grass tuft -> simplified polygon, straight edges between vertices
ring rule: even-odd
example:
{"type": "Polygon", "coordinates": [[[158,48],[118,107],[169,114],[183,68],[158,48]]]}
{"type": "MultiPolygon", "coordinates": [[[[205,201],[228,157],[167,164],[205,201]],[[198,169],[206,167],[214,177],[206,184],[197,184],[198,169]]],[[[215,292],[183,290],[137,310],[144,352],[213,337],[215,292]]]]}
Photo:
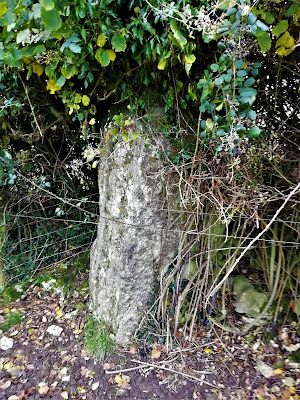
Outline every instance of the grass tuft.
{"type": "Polygon", "coordinates": [[[114,345],[114,341],[113,336],[109,327],[107,324],[92,317],[90,317],[87,322],[85,328],[85,334],[84,341],[85,347],[89,354],[93,356],[102,360],[106,356],[107,356],[113,352],[114,345]]]}

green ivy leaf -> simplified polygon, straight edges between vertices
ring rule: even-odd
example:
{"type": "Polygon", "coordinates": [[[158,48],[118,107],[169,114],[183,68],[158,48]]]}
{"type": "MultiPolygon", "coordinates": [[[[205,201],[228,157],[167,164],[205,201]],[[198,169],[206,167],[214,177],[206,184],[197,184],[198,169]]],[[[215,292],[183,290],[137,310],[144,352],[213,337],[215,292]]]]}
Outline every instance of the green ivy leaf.
{"type": "Polygon", "coordinates": [[[46,9],[42,8],[41,11],[41,16],[42,22],[45,26],[47,30],[52,31],[58,30],[62,25],[62,21],[59,13],[57,10],[53,10],[47,11],[46,9]]]}
{"type": "Polygon", "coordinates": [[[217,64],[212,64],[210,67],[213,72],[217,72],[219,69],[219,65],[217,64]]]}
{"type": "Polygon", "coordinates": [[[7,2],[3,2],[1,3],[0,4],[0,18],[6,13],[8,9],[7,4],[7,2]]]}
{"type": "Polygon", "coordinates": [[[40,4],[41,3],[45,10],[49,11],[50,10],[54,9],[55,5],[53,1],[51,0],[39,0],[40,4]]]}
{"type": "Polygon", "coordinates": [[[30,35],[31,33],[29,29],[27,29],[22,31],[21,31],[17,34],[16,41],[18,43],[30,43],[30,35]]]}
{"type": "Polygon", "coordinates": [[[40,18],[41,18],[41,14],[42,4],[37,3],[32,6],[32,11],[35,19],[40,18]]]}
{"type": "Polygon", "coordinates": [[[127,47],[126,40],[124,36],[120,34],[115,34],[112,38],[111,42],[113,50],[114,50],[117,52],[125,51],[126,47],[127,47]]]}
{"type": "Polygon", "coordinates": [[[65,68],[61,68],[61,72],[63,76],[67,79],[69,79],[74,76],[77,72],[77,69],[75,65],[74,64],[70,64],[65,68]]]}
{"type": "Polygon", "coordinates": [[[264,31],[268,31],[269,29],[269,27],[262,22],[258,20],[256,21],[256,25],[260,30],[264,31]]]}
{"type": "Polygon", "coordinates": [[[236,8],[228,7],[226,11],[226,16],[230,16],[236,13],[237,11],[237,9],[236,8]]]}
{"type": "Polygon", "coordinates": [[[39,54],[44,52],[46,51],[46,47],[45,46],[40,44],[40,45],[35,46],[33,51],[33,55],[39,54]]]}
{"type": "Polygon", "coordinates": [[[251,77],[247,79],[244,84],[246,87],[252,86],[255,82],[255,79],[252,77],[251,77]]]}
{"type": "Polygon", "coordinates": [[[243,68],[243,60],[241,59],[237,59],[235,64],[237,69],[240,70],[243,68]]]}
{"type": "Polygon", "coordinates": [[[271,49],[271,40],[270,35],[266,32],[264,32],[264,34],[258,37],[257,40],[261,50],[264,53],[271,49]]]}
{"type": "Polygon", "coordinates": [[[105,45],[106,39],[107,38],[105,34],[101,34],[100,37],[99,35],[96,42],[97,46],[102,48],[105,45]]]}
{"type": "Polygon", "coordinates": [[[62,74],[58,80],[57,80],[56,84],[61,87],[64,85],[66,80],[64,76],[62,74]]]}
{"type": "Polygon", "coordinates": [[[185,55],[185,62],[189,64],[193,64],[196,60],[196,58],[194,54],[189,54],[191,55],[185,55]]]}
{"type": "Polygon", "coordinates": [[[247,19],[247,23],[250,25],[253,25],[256,21],[257,20],[257,16],[253,13],[252,12],[248,15],[247,19]]]}
{"type": "Polygon", "coordinates": [[[182,48],[187,44],[187,40],[186,39],[182,34],[177,25],[176,22],[172,21],[174,22],[170,23],[170,27],[173,33],[174,37],[177,41],[180,47],[182,48]]]}
{"type": "Polygon", "coordinates": [[[247,74],[248,73],[244,70],[240,70],[238,71],[237,72],[237,77],[245,77],[247,74]]]}
{"type": "Polygon", "coordinates": [[[267,12],[265,16],[265,22],[268,24],[272,24],[274,22],[275,18],[273,14],[269,12],[267,12]]]}
{"type": "Polygon", "coordinates": [[[80,46],[74,43],[70,43],[70,45],[68,46],[70,50],[74,53],[81,53],[81,49],[82,50],[80,46]]]}
{"type": "Polygon", "coordinates": [[[96,51],[95,56],[96,60],[99,62],[102,67],[104,67],[108,66],[110,62],[110,58],[108,52],[104,50],[101,48],[100,48],[96,51]]]}
{"type": "Polygon", "coordinates": [[[249,87],[245,87],[247,88],[241,88],[238,90],[241,96],[244,97],[249,97],[256,96],[257,94],[257,93],[256,89],[249,87]]]}
{"type": "Polygon", "coordinates": [[[216,77],[215,84],[219,86],[220,84],[221,86],[224,80],[224,76],[223,75],[221,76],[217,78],[216,77]]]}
{"type": "Polygon", "coordinates": [[[247,113],[247,117],[251,120],[255,120],[257,116],[257,114],[254,110],[250,109],[247,113]]]}
{"type": "Polygon", "coordinates": [[[281,20],[272,30],[272,34],[278,37],[288,29],[288,21],[286,20],[281,20]]]}
{"type": "Polygon", "coordinates": [[[11,67],[15,67],[19,66],[20,62],[19,61],[22,57],[22,51],[18,49],[12,49],[12,50],[4,55],[4,60],[7,65],[11,67]]]}
{"type": "Polygon", "coordinates": [[[16,17],[14,13],[11,9],[8,9],[4,14],[1,20],[0,26],[13,26],[16,20],[16,17]]]}
{"type": "Polygon", "coordinates": [[[256,138],[260,135],[261,131],[257,126],[256,126],[252,127],[252,128],[248,130],[247,135],[250,138],[256,138]]]}
{"type": "Polygon", "coordinates": [[[300,5],[296,2],[292,4],[288,9],[286,13],[287,18],[288,17],[291,17],[295,15],[296,15],[297,10],[300,5]]]}

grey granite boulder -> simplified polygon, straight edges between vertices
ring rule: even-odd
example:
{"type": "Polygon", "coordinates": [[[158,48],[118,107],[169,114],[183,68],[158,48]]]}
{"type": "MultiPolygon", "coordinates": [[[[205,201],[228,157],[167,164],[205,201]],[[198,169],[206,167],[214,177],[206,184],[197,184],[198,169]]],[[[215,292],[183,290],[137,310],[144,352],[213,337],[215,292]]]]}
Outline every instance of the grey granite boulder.
{"type": "Polygon", "coordinates": [[[90,274],[90,305],[92,312],[95,317],[108,323],[112,328],[115,334],[117,343],[124,345],[128,344],[139,325],[142,314],[147,308],[153,294],[155,280],[159,274],[159,270],[170,263],[177,249],[178,238],[174,232],[175,224],[175,219],[168,210],[174,206],[174,192],[171,196],[166,189],[169,175],[168,170],[155,156],[158,150],[158,145],[140,133],[138,140],[127,142],[120,140],[113,145],[107,141],[106,150],[99,164],[99,176],[100,210],[97,237],[91,249],[90,274]]]}
{"type": "Polygon", "coordinates": [[[264,293],[258,292],[255,288],[246,277],[240,275],[235,277],[234,278],[233,285],[233,289],[236,295],[235,310],[239,313],[244,313],[252,317],[256,317],[260,314],[262,306],[266,303],[267,299],[266,295],[264,293]]]}

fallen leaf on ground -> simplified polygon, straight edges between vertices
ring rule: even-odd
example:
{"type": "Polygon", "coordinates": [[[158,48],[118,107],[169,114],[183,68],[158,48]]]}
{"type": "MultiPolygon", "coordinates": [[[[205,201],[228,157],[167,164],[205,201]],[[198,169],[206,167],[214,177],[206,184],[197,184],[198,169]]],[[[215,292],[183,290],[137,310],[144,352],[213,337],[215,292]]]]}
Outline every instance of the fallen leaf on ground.
{"type": "Polygon", "coordinates": [[[260,360],[258,360],[257,363],[257,367],[259,372],[266,378],[271,378],[273,375],[273,371],[272,367],[271,367],[262,361],[260,360]]]}
{"type": "Polygon", "coordinates": [[[9,386],[10,388],[11,382],[12,381],[8,380],[5,382],[0,384],[0,389],[3,390],[7,389],[9,386]]]}
{"type": "Polygon", "coordinates": [[[281,400],[292,400],[293,398],[289,390],[284,391],[281,395],[281,400]]]}
{"type": "Polygon", "coordinates": [[[281,375],[283,372],[283,370],[279,368],[278,368],[274,370],[273,373],[275,375],[281,375]]]}
{"type": "Polygon", "coordinates": [[[93,383],[91,387],[93,391],[97,389],[99,386],[99,382],[94,382],[96,383],[93,383]]]}
{"type": "Polygon", "coordinates": [[[137,350],[136,351],[136,346],[132,345],[130,347],[130,353],[135,354],[136,354],[137,350]]]}
{"type": "Polygon", "coordinates": [[[40,382],[38,385],[38,390],[39,394],[47,394],[49,389],[49,388],[45,382],[40,382]]]}
{"type": "Polygon", "coordinates": [[[157,350],[153,349],[152,351],[151,358],[154,359],[158,359],[161,355],[161,351],[159,350],[157,350]]]}
{"type": "Polygon", "coordinates": [[[60,394],[63,399],[67,400],[69,398],[68,393],[67,391],[62,391],[64,392],[60,392],[62,393],[60,394]]]}
{"type": "Polygon", "coordinates": [[[118,385],[120,387],[125,389],[129,387],[130,379],[130,377],[126,375],[116,375],[115,377],[115,381],[118,385]]]}
{"type": "Polygon", "coordinates": [[[292,387],[294,387],[296,383],[295,380],[291,377],[287,377],[282,380],[285,385],[291,388],[292,387]]]}
{"type": "Polygon", "coordinates": [[[114,368],[114,364],[110,363],[104,363],[103,365],[103,369],[106,370],[108,370],[114,368]]]}
{"type": "Polygon", "coordinates": [[[63,311],[60,307],[57,307],[56,310],[56,318],[59,319],[63,316],[64,312],[63,311]]]}
{"type": "Polygon", "coordinates": [[[257,395],[261,396],[263,399],[266,395],[265,388],[262,386],[258,386],[260,387],[257,387],[256,391],[257,395]]]}

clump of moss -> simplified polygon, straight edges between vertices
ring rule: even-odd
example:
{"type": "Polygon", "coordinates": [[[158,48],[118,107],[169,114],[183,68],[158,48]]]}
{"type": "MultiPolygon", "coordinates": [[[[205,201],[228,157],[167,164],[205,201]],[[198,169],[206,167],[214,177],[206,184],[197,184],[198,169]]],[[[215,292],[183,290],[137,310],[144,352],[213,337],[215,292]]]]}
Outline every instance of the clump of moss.
{"type": "Polygon", "coordinates": [[[6,305],[11,302],[13,302],[17,300],[22,296],[23,292],[23,290],[15,290],[17,289],[13,287],[9,287],[5,289],[2,295],[4,305],[6,305]]]}
{"type": "Polygon", "coordinates": [[[1,324],[0,329],[4,332],[6,332],[14,325],[21,323],[21,316],[19,312],[13,312],[9,314],[8,314],[6,322],[2,325],[1,324]]]}

